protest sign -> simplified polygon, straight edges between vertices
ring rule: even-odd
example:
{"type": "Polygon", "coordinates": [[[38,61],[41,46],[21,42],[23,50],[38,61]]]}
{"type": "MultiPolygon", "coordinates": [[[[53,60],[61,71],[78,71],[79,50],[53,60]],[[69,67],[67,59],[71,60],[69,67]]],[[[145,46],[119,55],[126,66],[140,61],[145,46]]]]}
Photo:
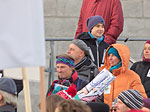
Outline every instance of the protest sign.
{"type": "Polygon", "coordinates": [[[86,89],[88,92],[88,94],[83,93],[85,92],[80,92],[79,90],[78,95],[81,100],[83,100],[89,102],[96,98],[97,96],[98,98],[98,94],[100,96],[104,91],[106,87],[108,87],[111,82],[115,79],[115,76],[106,69],[104,68],[90,83],[86,85],[84,89],[86,89]]]}

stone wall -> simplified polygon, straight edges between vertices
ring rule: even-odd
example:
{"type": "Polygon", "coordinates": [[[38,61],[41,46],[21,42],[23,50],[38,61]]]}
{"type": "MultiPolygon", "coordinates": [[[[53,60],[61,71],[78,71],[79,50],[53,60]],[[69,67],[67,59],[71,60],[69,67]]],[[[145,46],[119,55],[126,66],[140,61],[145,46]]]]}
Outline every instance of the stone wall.
{"type": "MultiPolygon", "coordinates": [[[[45,31],[46,37],[73,37],[75,33],[78,21],[78,18],[80,13],[80,9],[82,2],[82,0],[75,0],[77,1],[71,0],[44,0],[45,11],[45,31]]],[[[150,1],[148,0],[121,0],[124,14],[125,21],[124,26],[124,30],[120,38],[126,37],[135,38],[145,38],[149,36],[150,34],[149,30],[150,28],[150,10],[149,12],[150,1]]]]}
{"type": "MultiPolygon", "coordinates": [[[[82,4],[82,0],[44,0],[45,14],[45,36],[48,37],[53,37],[57,38],[66,37],[74,37],[77,26],[80,10],[82,4]]],[[[150,34],[150,13],[149,9],[150,5],[150,0],[121,0],[122,4],[123,11],[124,15],[124,29],[122,33],[119,38],[148,38],[150,34]]],[[[126,44],[128,45],[132,53],[131,54],[132,57],[136,59],[134,60],[138,60],[141,58],[139,52],[140,51],[141,53],[142,49],[143,42],[128,42],[124,44],[126,44]],[[141,47],[137,49],[136,48],[139,43],[141,47]]],[[[54,47],[58,50],[54,53],[57,54],[58,54],[62,52],[65,52],[68,46],[67,41],[65,47],[64,44],[65,43],[57,43],[56,41],[56,46],[54,47]],[[64,46],[62,49],[58,47],[60,46],[64,46]]]]}

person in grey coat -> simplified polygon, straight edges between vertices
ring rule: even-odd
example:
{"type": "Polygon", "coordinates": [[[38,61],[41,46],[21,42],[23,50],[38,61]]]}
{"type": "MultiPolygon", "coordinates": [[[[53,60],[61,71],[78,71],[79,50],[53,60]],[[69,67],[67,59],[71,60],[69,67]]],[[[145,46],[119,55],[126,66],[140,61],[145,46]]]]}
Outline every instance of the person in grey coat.
{"type": "Polygon", "coordinates": [[[71,42],[69,46],[69,49],[67,51],[68,55],[72,56],[74,58],[75,68],[78,74],[79,78],[88,82],[90,82],[99,72],[98,68],[93,62],[90,58],[89,48],[88,47],[84,42],[84,41],[77,39],[72,41],[71,42]]]}

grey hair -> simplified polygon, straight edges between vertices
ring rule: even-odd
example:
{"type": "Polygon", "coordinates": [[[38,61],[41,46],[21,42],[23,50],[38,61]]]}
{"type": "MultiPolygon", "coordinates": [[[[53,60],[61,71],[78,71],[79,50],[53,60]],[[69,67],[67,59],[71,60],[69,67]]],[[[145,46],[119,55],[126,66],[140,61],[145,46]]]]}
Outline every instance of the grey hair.
{"type": "Polygon", "coordinates": [[[15,108],[16,108],[18,104],[17,103],[17,96],[9,93],[2,90],[0,90],[0,95],[2,95],[2,98],[1,103],[5,105],[5,104],[9,104],[13,106],[15,108]]]}

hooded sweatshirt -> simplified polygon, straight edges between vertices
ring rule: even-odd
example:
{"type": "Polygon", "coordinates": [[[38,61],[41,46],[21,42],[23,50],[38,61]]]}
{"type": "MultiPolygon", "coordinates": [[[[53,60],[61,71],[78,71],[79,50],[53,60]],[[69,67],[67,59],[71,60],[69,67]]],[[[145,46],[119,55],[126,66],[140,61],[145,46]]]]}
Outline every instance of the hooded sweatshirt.
{"type": "Polygon", "coordinates": [[[121,58],[122,64],[122,66],[120,68],[112,70],[112,74],[116,77],[115,79],[108,87],[105,91],[104,94],[104,102],[108,104],[111,107],[113,101],[119,94],[121,92],[125,90],[132,89],[138,90],[142,95],[145,99],[147,96],[145,92],[144,88],[142,84],[139,76],[133,71],[128,69],[129,62],[130,56],[130,52],[128,47],[122,44],[112,44],[107,50],[106,52],[104,66],[100,67],[99,69],[100,71],[105,68],[108,70],[110,70],[111,67],[109,63],[108,51],[111,46],[113,46],[118,52],[121,58]]]}

